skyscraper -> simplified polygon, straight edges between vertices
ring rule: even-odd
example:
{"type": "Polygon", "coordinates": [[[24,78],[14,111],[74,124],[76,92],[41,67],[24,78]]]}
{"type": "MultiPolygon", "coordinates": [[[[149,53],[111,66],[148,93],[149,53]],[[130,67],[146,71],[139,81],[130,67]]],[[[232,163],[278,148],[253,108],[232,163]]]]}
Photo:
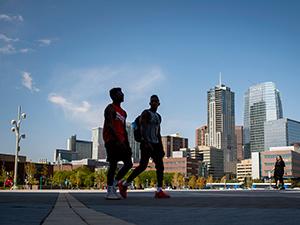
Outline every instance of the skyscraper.
{"type": "Polygon", "coordinates": [[[104,142],[102,134],[103,132],[103,128],[99,127],[97,127],[92,129],[92,140],[93,144],[92,153],[92,159],[98,160],[101,159],[106,159],[106,150],[104,144],[104,142]]]}
{"type": "Polygon", "coordinates": [[[238,161],[242,161],[244,158],[244,149],[243,132],[243,126],[236,126],[235,129],[236,141],[237,155],[237,159],[238,161]]]}
{"type": "Polygon", "coordinates": [[[134,131],[131,125],[131,123],[126,123],[126,129],[128,134],[128,138],[129,144],[132,150],[132,154],[133,162],[136,163],[140,161],[140,143],[136,142],[134,138],[134,131]]]}
{"type": "Polygon", "coordinates": [[[205,126],[201,126],[201,127],[196,129],[195,136],[195,146],[207,146],[208,130],[208,129],[207,125],[203,125],[205,126]]]}
{"type": "Polygon", "coordinates": [[[212,146],[219,149],[222,149],[224,153],[224,173],[235,173],[236,157],[236,152],[235,129],[235,105],[234,92],[232,92],[230,88],[222,84],[220,79],[219,85],[211,89],[207,92],[208,96],[208,142],[208,146],[212,146]]]}
{"type": "Polygon", "coordinates": [[[300,122],[286,118],[280,118],[282,119],[267,121],[265,123],[264,133],[265,135],[265,150],[269,150],[271,146],[272,147],[292,146],[293,144],[298,143],[300,142],[300,122]]]}
{"type": "Polygon", "coordinates": [[[280,95],[280,93],[273,82],[266,82],[250,87],[245,94],[244,125],[244,131],[245,153],[245,158],[249,158],[250,152],[259,152],[264,151],[264,122],[272,120],[276,120],[283,117],[282,106],[280,95]]]}

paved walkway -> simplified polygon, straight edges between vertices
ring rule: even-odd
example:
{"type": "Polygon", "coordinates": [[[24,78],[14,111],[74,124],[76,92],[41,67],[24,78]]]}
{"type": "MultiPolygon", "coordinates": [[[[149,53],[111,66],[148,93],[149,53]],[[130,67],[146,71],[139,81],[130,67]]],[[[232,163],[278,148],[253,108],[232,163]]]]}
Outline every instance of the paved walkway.
{"type": "Polygon", "coordinates": [[[97,191],[35,191],[31,192],[27,191],[0,191],[0,224],[7,225],[55,225],[59,224],[84,225],[106,224],[113,225],[187,225],[191,224],[218,225],[298,225],[300,220],[300,191],[257,191],[171,191],[171,199],[154,199],[154,192],[128,192],[128,199],[117,201],[111,201],[105,200],[105,193],[97,191]]]}
{"type": "Polygon", "coordinates": [[[69,224],[76,225],[93,225],[100,224],[121,225],[132,225],[132,223],[129,223],[103,213],[94,211],[94,210],[88,208],[68,193],[60,193],[57,200],[55,206],[50,214],[42,224],[45,225],[69,224]]]}

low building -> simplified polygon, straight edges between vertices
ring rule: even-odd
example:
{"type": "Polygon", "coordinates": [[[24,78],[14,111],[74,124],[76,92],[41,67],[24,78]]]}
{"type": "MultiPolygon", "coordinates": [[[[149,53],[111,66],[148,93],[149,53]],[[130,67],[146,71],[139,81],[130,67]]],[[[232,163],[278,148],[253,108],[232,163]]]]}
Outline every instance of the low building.
{"type": "Polygon", "coordinates": [[[294,146],[287,146],[283,147],[272,147],[271,146],[270,151],[265,151],[261,153],[261,174],[263,178],[269,177],[270,172],[273,177],[272,171],[274,167],[276,160],[276,155],[280,155],[285,163],[285,170],[284,177],[287,178],[300,178],[300,153],[296,147],[294,146]]]}
{"type": "Polygon", "coordinates": [[[242,182],[246,179],[244,178],[251,178],[252,176],[252,163],[251,159],[247,159],[245,160],[241,160],[241,162],[239,163],[237,163],[237,179],[241,182],[242,182]]]}
{"type": "Polygon", "coordinates": [[[181,137],[179,134],[172,134],[174,135],[163,136],[162,139],[163,148],[165,153],[165,157],[168,158],[174,157],[173,156],[173,152],[175,151],[179,151],[181,147],[182,148],[188,148],[188,139],[186,138],[181,137]]]}
{"type": "MultiPolygon", "coordinates": [[[[164,172],[167,173],[180,173],[184,175],[185,177],[189,177],[193,175],[198,176],[200,172],[201,164],[202,163],[198,160],[193,159],[184,157],[185,158],[180,157],[182,158],[165,158],[163,159],[164,165],[164,172]]],[[[147,171],[152,170],[156,170],[155,167],[155,163],[151,161],[148,165],[147,170],[146,168],[147,171]]],[[[133,167],[135,167],[134,168],[138,166],[138,163],[135,163],[133,167]]]]}

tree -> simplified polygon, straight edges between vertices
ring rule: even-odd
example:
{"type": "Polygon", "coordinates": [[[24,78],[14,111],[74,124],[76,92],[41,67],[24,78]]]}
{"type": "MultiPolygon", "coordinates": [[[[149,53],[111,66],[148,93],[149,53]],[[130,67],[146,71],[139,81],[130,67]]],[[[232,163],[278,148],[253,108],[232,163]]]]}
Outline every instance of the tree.
{"type": "Polygon", "coordinates": [[[173,186],[172,185],[172,181],[174,174],[175,173],[165,173],[164,176],[163,183],[165,187],[173,186]]]}
{"type": "Polygon", "coordinates": [[[212,175],[208,176],[208,177],[206,181],[208,183],[214,183],[214,180],[212,175]]]}
{"type": "Polygon", "coordinates": [[[106,174],[106,170],[105,169],[101,169],[94,172],[95,181],[97,188],[102,189],[106,186],[107,178],[106,174]]]}
{"type": "Polygon", "coordinates": [[[27,181],[29,185],[37,184],[37,182],[35,178],[36,172],[36,167],[34,163],[29,163],[31,162],[25,164],[25,172],[27,176],[27,181]]]}
{"type": "Polygon", "coordinates": [[[134,180],[134,185],[136,189],[140,189],[141,187],[141,183],[142,185],[141,181],[140,176],[137,176],[134,180]]]}
{"type": "Polygon", "coordinates": [[[199,177],[196,182],[196,184],[197,188],[202,189],[206,187],[206,179],[203,177],[199,177]]]}
{"type": "Polygon", "coordinates": [[[188,184],[189,188],[194,189],[195,189],[196,185],[196,176],[192,175],[190,179],[189,180],[188,184]]]}
{"type": "Polygon", "coordinates": [[[7,178],[8,178],[7,173],[3,164],[0,171],[0,183],[2,184],[3,182],[3,188],[5,186],[5,182],[7,178]]]}
{"type": "Polygon", "coordinates": [[[48,178],[49,173],[48,168],[48,167],[45,163],[42,168],[41,174],[44,178],[48,178]]]}
{"type": "Polygon", "coordinates": [[[185,180],[183,175],[181,174],[178,175],[178,180],[179,188],[181,188],[185,186],[185,180]]]}
{"type": "Polygon", "coordinates": [[[91,173],[89,174],[85,174],[84,179],[84,186],[88,188],[92,187],[94,184],[94,178],[95,180],[94,175],[95,174],[91,173]]]}
{"type": "Polygon", "coordinates": [[[178,178],[179,174],[178,173],[174,173],[174,175],[172,181],[172,186],[177,189],[178,187],[179,189],[179,183],[178,178]]]}
{"type": "Polygon", "coordinates": [[[226,181],[226,175],[222,177],[220,181],[220,183],[225,183],[226,181]]]}

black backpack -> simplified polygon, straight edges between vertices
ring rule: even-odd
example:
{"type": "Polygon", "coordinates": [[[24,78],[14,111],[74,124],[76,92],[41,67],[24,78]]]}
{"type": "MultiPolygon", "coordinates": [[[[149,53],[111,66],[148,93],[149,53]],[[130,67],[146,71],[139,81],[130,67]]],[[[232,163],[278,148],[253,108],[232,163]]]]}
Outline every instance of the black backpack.
{"type": "Polygon", "coordinates": [[[132,124],[133,129],[134,133],[134,138],[136,142],[141,142],[142,138],[141,131],[141,115],[140,115],[137,117],[136,118],[132,124]]]}

